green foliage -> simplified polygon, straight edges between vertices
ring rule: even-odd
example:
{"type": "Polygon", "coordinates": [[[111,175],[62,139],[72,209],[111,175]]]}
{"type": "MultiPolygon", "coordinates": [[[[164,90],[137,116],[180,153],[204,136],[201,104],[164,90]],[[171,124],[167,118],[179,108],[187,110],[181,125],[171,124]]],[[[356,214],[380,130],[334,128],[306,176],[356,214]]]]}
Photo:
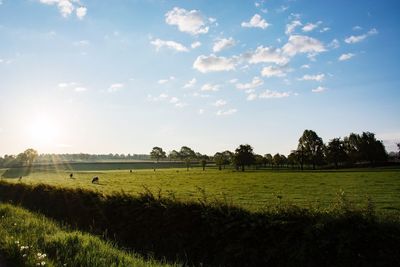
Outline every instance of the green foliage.
{"type": "Polygon", "coordinates": [[[168,266],[170,265],[155,262],[154,260],[145,260],[140,256],[133,254],[129,254],[117,249],[112,243],[103,241],[96,237],[76,231],[70,231],[61,227],[56,223],[42,216],[8,204],[0,204],[0,252],[5,259],[13,266],[85,266],[89,267],[102,266],[106,267],[111,266],[119,266],[123,267],[130,266],[168,266]]]}
{"type": "MultiPolygon", "coordinates": [[[[201,195],[200,202],[182,202],[163,197],[160,192],[155,194],[148,190],[137,197],[120,194],[106,196],[83,190],[68,190],[43,185],[35,186],[0,184],[0,197],[4,199],[12,199],[22,205],[96,234],[100,234],[107,230],[105,237],[111,237],[121,246],[127,247],[144,254],[150,253],[157,258],[165,258],[172,261],[179,260],[187,265],[206,266],[369,266],[397,266],[400,261],[400,225],[399,218],[375,217],[373,206],[368,202],[365,209],[358,208],[350,203],[346,195],[341,191],[337,204],[327,209],[312,208],[308,209],[284,203],[282,194],[277,195],[278,203],[265,208],[263,212],[252,212],[224,203],[210,201],[204,188],[197,188],[201,195]]],[[[65,235],[48,233],[52,237],[41,239],[47,244],[41,251],[60,262],[70,259],[75,261],[72,266],[84,266],[94,264],[91,260],[100,258],[109,251],[104,250],[78,234],[65,235]],[[93,257],[87,254],[88,249],[94,249],[93,257]]],[[[108,252],[109,260],[103,266],[121,259],[108,252]]]]}
{"type": "Polygon", "coordinates": [[[235,151],[235,156],[234,158],[236,166],[240,166],[242,171],[246,170],[245,169],[245,166],[249,166],[255,163],[255,156],[253,152],[253,148],[249,145],[247,144],[245,145],[240,145],[235,151]]]}

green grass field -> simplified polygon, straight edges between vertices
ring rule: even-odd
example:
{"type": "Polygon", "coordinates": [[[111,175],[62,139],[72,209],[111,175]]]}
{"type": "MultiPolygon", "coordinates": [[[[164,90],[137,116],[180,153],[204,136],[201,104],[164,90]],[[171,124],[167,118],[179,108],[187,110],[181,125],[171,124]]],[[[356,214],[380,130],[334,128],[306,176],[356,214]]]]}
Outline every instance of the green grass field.
{"type": "Polygon", "coordinates": [[[329,171],[287,171],[267,170],[239,172],[228,170],[219,171],[215,169],[202,170],[195,168],[188,171],[184,169],[161,169],[156,171],[150,170],[135,170],[131,173],[127,170],[80,171],[74,172],[74,179],[69,178],[69,170],[42,169],[34,170],[27,176],[23,177],[21,181],[15,178],[2,178],[9,182],[34,184],[41,183],[72,188],[80,187],[97,191],[107,194],[121,191],[131,194],[137,194],[144,191],[144,186],[156,193],[160,190],[163,195],[174,196],[179,200],[202,199],[206,196],[208,201],[219,200],[228,201],[251,210],[259,210],[266,206],[279,202],[290,203],[305,207],[326,207],[335,201],[338,193],[344,191],[347,197],[356,204],[364,205],[370,197],[378,210],[400,211],[400,169],[372,169],[329,171]],[[97,185],[90,183],[93,176],[99,176],[101,182],[97,185]]]}

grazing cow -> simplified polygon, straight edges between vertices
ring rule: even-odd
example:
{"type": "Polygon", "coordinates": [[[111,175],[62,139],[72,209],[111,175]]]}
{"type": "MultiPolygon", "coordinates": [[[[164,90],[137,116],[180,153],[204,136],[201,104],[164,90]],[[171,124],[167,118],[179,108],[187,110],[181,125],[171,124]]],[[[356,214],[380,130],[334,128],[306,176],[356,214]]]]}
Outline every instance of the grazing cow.
{"type": "Polygon", "coordinates": [[[70,173],[69,177],[72,179],[73,177],[73,173],[70,173]]]}
{"type": "Polygon", "coordinates": [[[19,179],[20,182],[22,180],[22,176],[20,176],[19,179]]]}
{"type": "Polygon", "coordinates": [[[98,184],[99,182],[99,178],[100,177],[96,176],[94,177],[93,177],[92,181],[93,185],[94,183],[98,184]]]}
{"type": "Polygon", "coordinates": [[[131,168],[130,173],[132,173],[132,169],[131,168]]]}

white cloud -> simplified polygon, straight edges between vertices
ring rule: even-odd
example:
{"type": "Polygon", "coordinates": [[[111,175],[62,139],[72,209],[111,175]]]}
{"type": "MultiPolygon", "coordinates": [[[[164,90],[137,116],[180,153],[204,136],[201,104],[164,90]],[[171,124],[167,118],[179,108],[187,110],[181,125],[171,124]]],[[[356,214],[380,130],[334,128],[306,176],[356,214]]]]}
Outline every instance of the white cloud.
{"type": "Polygon", "coordinates": [[[216,42],[214,43],[213,48],[213,52],[219,52],[225,49],[232,47],[236,44],[235,40],[231,37],[228,39],[224,38],[220,39],[216,42]]]}
{"type": "Polygon", "coordinates": [[[270,66],[266,66],[268,67],[264,67],[261,72],[261,75],[265,77],[282,77],[286,76],[286,74],[282,68],[278,67],[270,66]]]}
{"type": "Polygon", "coordinates": [[[232,84],[237,83],[238,79],[236,78],[229,80],[228,82],[232,84]]]}
{"type": "Polygon", "coordinates": [[[83,19],[86,16],[87,12],[87,8],[83,6],[79,7],[76,10],[76,15],[79,19],[83,19]]]}
{"type": "Polygon", "coordinates": [[[186,83],[183,87],[184,88],[192,88],[197,82],[196,78],[194,78],[192,79],[186,83]]]}
{"type": "Polygon", "coordinates": [[[252,89],[260,86],[264,84],[263,80],[258,77],[254,77],[250,83],[238,83],[236,86],[237,89],[243,90],[252,89]]]}
{"type": "Polygon", "coordinates": [[[191,34],[192,35],[204,34],[208,32],[209,28],[206,24],[206,20],[201,14],[198,10],[192,10],[188,11],[182,8],[175,7],[171,10],[165,14],[165,20],[167,24],[171,25],[175,25],[178,27],[179,31],[191,34]]]}
{"type": "Polygon", "coordinates": [[[158,39],[156,39],[151,41],[151,44],[155,46],[157,51],[164,47],[180,52],[188,52],[189,50],[189,49],[180,43],[173,41],[164,40],[158,39]]]}
{"type": "Polygon", "coordinates": [[[356,31],[362,30],[362,27],[357,25],[352,28],[355,32],[356,31]]]}
{"type": "Polygon", "coordinates": [[[331,29],[329,27],[325,27],[321,29],[320,32],[323,33],[328,31],[331,29]]]}
{"type": "Polygon", "coordinates": [[[195,43],[194,41],[191,45],[191,48],[194,49],[201,46],[201,42],[197,41],[195,43]]]}
{"type": "Polygon", "coordinates": [[[282,53],[281,49],[270,47],[266,47],[260,46],[253,52],[246,53],[242,56],[246,59],[248,59],[249,63],[253,64],[262,63],[270,63],[281,64],[279,65],[285,64],[289,62],[289,59],[285,56],[282,53]]]}
{"type": "Polygon", "coordinates": [[[310,90],[314,93],[321,93],[327,90],[327,88],[320,86],[317,87],[317,88],[310,90]]]}
{"type": "Polygon", "coordinates": [[[72,14],[74,10],[76,10],[76,14],[79,19],[83,19],[87,12],[87,8],[82,6],[78,7],[76,6],[81,2],[77,0],[39,0],[40,2],[41,3],[49,5],[57,5],[59,11],[63,17],[67,17],[71,15],[72,14]]]}
{"type": "Polygon", "coordinates": [[[303,69],[308,69],[311,67],[309,66],[311,65],[305,64],[300,67],[303,69]]]}
{"type": "Polygon", "coordinates": [[[221,107],[226,105],[227,103],[227,101],[220,99],[221,100],[217,100],[213,105],[217,107],[221,107]]]}
{"type": "Polygon", "coordinates": [[[328,45],[329,49],[330,48],[336,49],[340,47],[340,43],[337,39],[333,39],[328,45]]]}
{"type": "Polygon", "coordinates": [[[175,78],[174,76],[170,76],[170,77],[166,79],[162,79],[158,80],[158,84],[165,84],[176,79],[175,78]]]}
{"type": "Polygon", "coordinates": [[[310,32],[319,27],[320,24],[322,24],[322,21],[318,21],[317,23],[307,23],[302,29],[303,32],[310,32]]]}
{"type": "Polygon", "coordinates": [[[198,112],[199,116],[200,115],[204,114],[204,109],[199,109],[198,112]]]}
{"type": "Polygon", "coordinates": [[[288,43],[285,44],[282,49],[284,54],[286,55],[293,56],[299,53],[308,53],[314,55],[318,54],[318,53],[326,51],[326,50],[323,44],[318,40],[314,38],[306,36],[300,35],[291,35],[289,38],[288,43]]]}
{"type": "Polygon", "coordinates": [[[287,35],[291,35],[297,27],[302,26],[302,24],[299,20],[295,20],[290,23],[286,25],[286,29],[285,34],[287,35]]]}
{"type": "Polygon", "coordinates": [[[216,115],[221,116],[226,116],[235,114],[237,111],[237,109],[229,109],[227,110],[218,110],[216,114],[216,115]]]}
{"type": "Polygon", "coordinates": [[[124,87],[124,84],[120,83],[114,83],[113,85],[112,83],[108,89],[108,92],[111,93],[116,92],[120,90],[124,87]]]}
{"type": "Polygon", "coordinates": [[[378,34],[378,31],[374,28],[372,29],[366,33],[361,35],[356,36],[352,35],[352,36],[346,38],[344,41],[349,44],[352,44],[360,42],[366,39],[367,37],[378,34]]]}
{"type": "Polygon", "coordinates": [[[250,20],[249,22],[242,22],[241,25],[243,27],[254,28],[258,28],[265,29],[271,24],[268,24],[268,22],[262,18],[259,14],[255,14],[250,20]]]}
{"type": "Polygon", "coordinates": [[[218,91],[220,87],[220,85],[216,85],[208,83],[204,84],[201,88],[201,91],[218,91]]]}
{"type": "Polygon", "coordinates": [[[343,54],[337,59],[340,61],[345,61],[350,59],[356,55],[352,53],[345,53],[347,54],[343,54]]]}
{"type": "Polygon", "coordinates": [[[283,98],[288,97],[290,96],[290,92],[280,92],[276,91],[266,90],[266,91],[260,94],[259,97],[260,98],[268,99],[273,98],[283,98]]]}
{"type": "Polygon", "coordinates": [[[320,82],[324,80],[325,76],[325,74],[319,74],[315,75],[305,75],[301,78],[298,80],[307,81],[316,81],[320,82]]]}
{"type": "Polygon", "coordinates": [[[248,94],[247,99],[248,101],[252,101],[256,99],[257,99],[258,95],[257,97],[257,94],[253,93],[249,93],[251,94],[248,94]]]}
{"type": "Polygon", "coordinates": [[[179,102],[179,99],[176,97],[172,97],[169,102],[174,104],[179,102]]]}
{"type": "Polygon", "coordinates": [[[237,60],[233,58],[219,57],[212,54],[208,56],[206,56],[202,55],[197,57],[197,58],[193,64],[193,68],[203,73],[221,71],[226,71],[233,70],[235,69],[235,65],[237,60]]]}

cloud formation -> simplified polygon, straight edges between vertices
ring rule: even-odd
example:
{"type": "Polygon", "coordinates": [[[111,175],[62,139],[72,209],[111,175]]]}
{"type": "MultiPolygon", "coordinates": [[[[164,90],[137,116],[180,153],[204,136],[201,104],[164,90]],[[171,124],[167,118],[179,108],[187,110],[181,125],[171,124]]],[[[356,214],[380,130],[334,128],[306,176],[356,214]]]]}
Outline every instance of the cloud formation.
{"type": "Polygon", "coordinates": [[[270,24],[258,14],[256,14],[249,20],[251,21],[246,22],[242,22],[241,25],[242,27],[253,28],[257,28],[266,29],[270,24]]]}
{"type": "Polygon", "coordinates": [[[48,5],[56,5],[60,13],[63,17],[67,17],[71,15],[75,9],[76,11],[76,15],[79,19],[83,19],[86,16],[87,12],[87,8],[83,6],[77,6],[81,4],[79,0],[39,0],[40,3],[48,5]]]}
{"type": "Polygon", "coordinates": [[[198,56],[193,64],[193,68],[203,73],[213,72],[224,71],[234,70],[237,61],[233,58],[219,57],[215,55],[212,54],[208,56],[203,55],[199,56],[198,56]]]}
{"type": "Polygon", "coordinates": [[[151,44],[155,46],[157,51],[164,47],[170,49],[174,50],[178,52],[188,52],[189,50],[189,49],[180,43],[174,41],[166,40],[156,39],[151,41],[151,44]]]}
{"type": "Polygon", "coordinates": [[[165,15],[165,20],[167,24],[177,26],[179,31],[191,34],[192,35],[204,34],[208,32],[210,27],[207,26],[207,19],[203,17],[201,13],[197,10],[191,10],[189,11],[175,6],[172,10],[168,11],[165,15]]]}
{"type": "Polygon", "coordinates": [[[225,38],[220,39],[215,42],[213,46],[213,52],[215,52],[216,53],[228,48],[232,47],[236,44],[235,40],[231,37],[227,39],[225,38]]]}
{"type": "Polygon", "coordinates": [[[337,59],[340,61],[345,61],[350,59],[356,55],[352,53],[345,53],[347,54],[343,54],[337,59]]]}
{"type": "Polygon", "coordinates": [[[353,35],[349,37],[347,37],[344,41],[349,44],[352,44],[360,42],[366,39],[367,37],[378,34],[378,32],[375,28],[371,29],[371,30],[364,34],[355,36],[353,35]]]}
{"type": "Polygon", "coordinates": [[[258,77],[254,77],[250,83],[240,83],[236,84],[236,88],[242,90],[253,89],[258,87],[264,84],[264,81],[258,77]]]}

